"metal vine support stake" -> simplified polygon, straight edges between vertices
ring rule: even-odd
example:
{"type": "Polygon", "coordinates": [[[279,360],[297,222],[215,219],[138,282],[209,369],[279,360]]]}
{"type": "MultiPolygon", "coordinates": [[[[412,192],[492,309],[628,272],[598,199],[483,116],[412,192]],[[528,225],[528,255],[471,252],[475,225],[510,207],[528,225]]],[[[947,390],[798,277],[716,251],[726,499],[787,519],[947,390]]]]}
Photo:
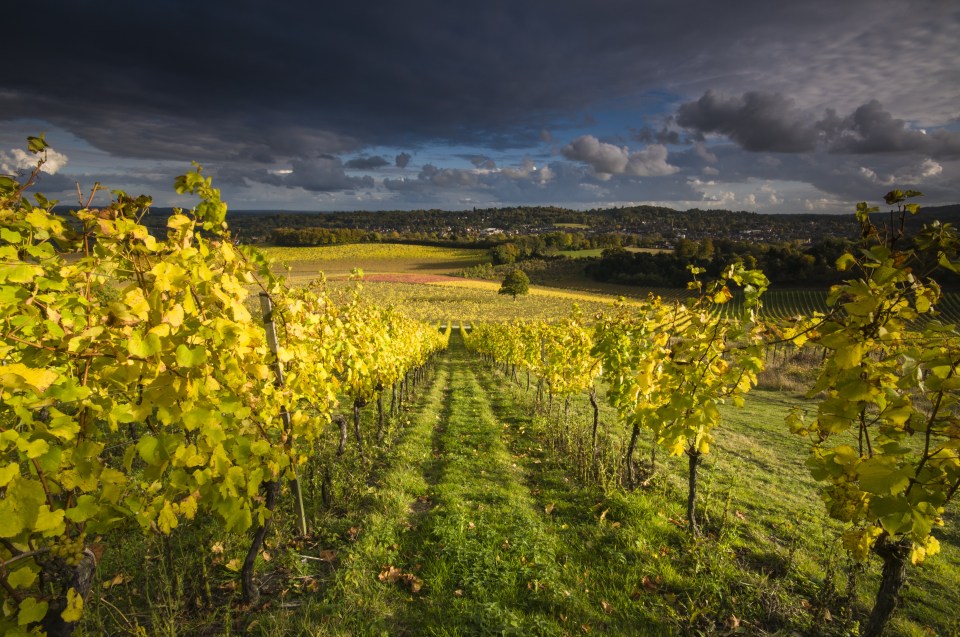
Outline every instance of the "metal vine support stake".
{"type": "MultiPolygon", "coordinates": [[[[260,292],[259,296],[268,347],[274,356],[275,385],[281,388],[284,384],[284,375],[282,366],[278,356],[279,346],[273,314],[273,304],[269,294],[265,292],[260,292]]],[[[301,535],[307,536],[307,522],[296,462],[292,462],[292,466],[294,473],[294,478],[291,482],[291,489],[295,497],[301,535]]],[[[289,411],[285,407],[280,414],[285,428],[292,441],[292,425],[289,411]]]]}

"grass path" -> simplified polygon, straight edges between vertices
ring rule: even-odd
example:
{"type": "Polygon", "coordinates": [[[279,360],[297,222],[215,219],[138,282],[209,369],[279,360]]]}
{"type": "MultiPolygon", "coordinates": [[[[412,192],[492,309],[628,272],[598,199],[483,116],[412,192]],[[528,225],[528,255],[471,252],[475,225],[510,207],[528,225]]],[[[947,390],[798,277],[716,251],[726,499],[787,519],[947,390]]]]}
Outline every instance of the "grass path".
{"type": "Polygon", "coordinates": [[[531,453],[532,435],[524,436],[529,418],[504,394],[495,391],[496,380],[456,342],[440,361],[434,384],[415,415],[378,493],[378,502],[351,553],[345,557],[338,588],[319,621],[322,634],[451,635],[564,635],[606,630],[618,624],[621,632],[637,620],[618,614],[606,597],[625,596],[624,568],[581,563],[584,547],[606,532],[590,497],[572,488],[562,477],[541,475],[541,460],[531,453]],[[586,529],[574,529],[568,521],[580,525],[587,518],[586,529]]]}
{"type": "Polygon", "coordinates": [[[431,486],[428,498],[414,514],[413,527],[400,551],[403,571],[414,572],[423,585],[419,594],[410,596],[396,634],[543,634],[556,620],[556,591],[544,587],[543,582],[556,580],[558,543],[545,528],[519,468],[501,437],[502,426],[493,413],[488,397],[463,349],[457,346],[442,363],[451,369],[440,423],[433,433],[431,461],[425,474],[431,486]]]}
{"type": "MultiPolygon", "coordinates": [[[[781,513],[768,513],[771,498],[788,504],[793,513],[817,504],[810,496],[781,494],[773,481],[808,487],[799,476],[778,473],[763,453],[739,453],[738,435],[766,440],[766,406],[759,404],[731,434],[729,458],[735,473],[760,462],[759,473],[770,477],[759,492],[718,470],[714,477],[716,494],[701,505],[712,520],[707,537],[694,540],[685,534],[676,473],[665,464],[665,475],[647,490],[634,492],[583,485],[568,473],[570,464],[545,440],[543,417],[531,418],[526,394],[467,353],[456,331],[449,350],[438,359],[434,377],[405,417],[406,422],[369,491],[363,510],[350,517],[351,539],[339,545],[336,568],[317,596],[304,596],[295,610],[261,616],[261,634],[362,635],[629,635],[767,633],[819,633],[823,567],[808,543],[827,551],[830,534],[817,527],[812,538],[803,519],[791,528],[781,513]]],[[[919,634],[906,618],[897,621],[895,634],[919,634]]],[[[776,457],[797,452],[789,448],[775,450],[770,442],[758,444],[776,457]]],[[[845,623],[839,622],[824,633],[843,634],[845,623]]]]}

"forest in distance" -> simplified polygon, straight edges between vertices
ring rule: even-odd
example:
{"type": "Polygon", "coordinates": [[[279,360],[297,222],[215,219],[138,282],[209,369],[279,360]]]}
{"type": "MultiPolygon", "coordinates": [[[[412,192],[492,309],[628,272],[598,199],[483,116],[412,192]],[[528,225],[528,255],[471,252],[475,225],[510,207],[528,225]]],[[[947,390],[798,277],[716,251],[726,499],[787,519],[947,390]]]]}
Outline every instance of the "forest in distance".
{"type": "MultiPolygon", "coordinates": [[[[690,209],[682,211],[660,206],[641,205],[606,209],[576,210],[553,206],[525,206],[451,211],[434,209],[337,212],[251,211],[229,211],[232,231],[246,243],[263,244],[285,239],[289,245],[317,245],[340,242],[413,240],[451,245],[467,244],[488,247],[520,235],[541,235],[559,232],[570,235],[566,249],[587,249],[624,245],[664,247],[682,239],[694,240],[709,239],[751,240],[769,243],[815,240],[822,237],[855,238],[857,229],[847,215],[815,214],[766,214],[743,211],[690,209]],[[298,237],[298,230],[308,230],[298,237]]],[[[907,229],[913,231],[933,219],[946,223],[960,223],[959,204],[923,207],[922,219],[907,219],[907,229]]],[[[161,231],[173,208],[153,207],[143,225],[161,231]]],[[[58,206],[57,211],[66,214],[69,206],[58,206]]]]}
{"type": "MultiPolygon", "coordinates": [[[[740,211],[692,209],[681,211],[655,206],[637,206],[580,211],[551,206],[529,206],[457,211],[430,210],[322,213],[249,211],[230,212],[232,230],[236,239],[246,244],[307,247],[361,243],[394,243],[488,249],[492,267],[464,272],[467,277],[502,278],[506,270],[519,267],[542,284],[559,274],[634,287],[683,288],[689,279],[688,266],[703,267],[709,276],[716,276],[728,264],[738,260],[763,270],[775,285],[785,287],[825,288],[840,282],[833,263],[857,239],[858,229],[847,215],[805,214],[763,214],[740,211]]],[[[905,229],[910,235],[932,221],[956,224],[960,219],[960,205],[923,207],[923,215],[907,217],[905,229]]],[[[172,209],[152,208],[143,223],[160,237],[172,209]]],[[[950,289],[960,287],[960,278],[951,272],[939,272],[939,283],[950,289]]]]}

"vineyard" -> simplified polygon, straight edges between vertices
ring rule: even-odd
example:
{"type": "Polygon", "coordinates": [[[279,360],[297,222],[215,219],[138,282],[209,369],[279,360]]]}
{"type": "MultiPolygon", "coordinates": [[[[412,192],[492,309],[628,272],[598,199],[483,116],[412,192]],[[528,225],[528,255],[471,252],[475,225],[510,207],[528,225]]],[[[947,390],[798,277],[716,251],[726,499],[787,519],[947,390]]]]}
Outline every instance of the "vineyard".
{"type": "MultiPolygon", "coordinates": [[[[875,227],[865,205],[857,212],[868,247],[837,262],[851,280],[827,294],[808,290],[769,292],[764,274],[734,263],[717,282],[693,281],[689,292],[597,305],[520,321],[464,321],[456,307],[376,302],[363,281],[288,285],[259,251],[232,242],[220,194],[198,168],[177,180],[176,190],[199,198],[196,207],[170,216],[165,239],[153,238],[140,223],[151,201],[119,193],[108,207],[80,206],[71,224],[51,212],[55,202],[27,195],[33,180],[0,179],[0,349],[0,550],[4,634],[582,634],[594,631],[615,634],[923,634],[956,631],[960,550],[954,518],[960,477],[960,330],[951,322],[960,302],[925,276],[932,264],[960,270],[959,240],[950,228],[932,227],[907,248],[894,228],[875,227]],[[755,389],[778,358],[810,369],[807,398],[755,389]]],[[[915,213],[909,192],[893,191],[887,199],[903,215],[915,213]]],[[[32,137],[31,148],[42,160],[45,142],[32,137]]]]}

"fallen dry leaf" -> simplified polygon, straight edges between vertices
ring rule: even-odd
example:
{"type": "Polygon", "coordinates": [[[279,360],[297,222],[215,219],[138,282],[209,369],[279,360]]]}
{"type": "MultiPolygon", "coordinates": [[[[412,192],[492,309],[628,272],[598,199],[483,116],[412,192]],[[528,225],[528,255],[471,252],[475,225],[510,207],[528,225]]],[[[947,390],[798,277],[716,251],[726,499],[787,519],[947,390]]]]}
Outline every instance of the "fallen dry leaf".
{"type": "Polygon", "coordinates": [[[122,584],[131,580],[132,578],[128,577],[123,574],[116,574],[111,580],[103,582],[102,586],[105,590],[122,584]]]}
{"type": "Polygon", "coordinates": [[[612,614],[614,611],[614,607],[607,601],[602,599],[601,604],[601,605],[603,609],[606,614],[612,614]]]}
{"type": "Polygon", "coordinates": [[[391,583],[396,583],[402,577],[402,571],[394,566],[386,566],[377,577],[381,581],[391,583]]]}
{"type": "Polygon", "coordinates": [[[423,584],[422,580],[411,574],[405,574],[404,579],[410,587],[412,593],[418,593],[421,589],[423,584]]]}
{"type": "Polygon", "coordinates": [[[654,578],[645,575],[642,580],[642,584],[647,591],[656,591],[662,581],[662,577],[658,575],[654,578]]]}

